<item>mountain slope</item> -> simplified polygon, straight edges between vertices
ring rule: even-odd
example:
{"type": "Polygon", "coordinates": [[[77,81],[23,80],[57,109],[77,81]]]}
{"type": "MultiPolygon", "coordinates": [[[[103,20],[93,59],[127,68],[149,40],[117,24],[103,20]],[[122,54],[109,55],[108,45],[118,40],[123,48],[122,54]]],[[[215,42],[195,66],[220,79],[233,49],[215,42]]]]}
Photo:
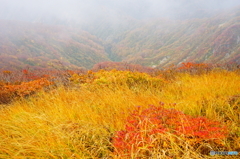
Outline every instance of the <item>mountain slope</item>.
{"type": "Polygon", "coordinates": [[[102,40],[92,35],[85,31],[68,27],[58,26],[48,26],[41,24],[37,24],[21,22],[1,20],[0,23],[0,67],[3,68],[23,68],[27,66],[32,66],[46,68],[50,67],[61,68],[64,66],[66,68],[77,68],[81,67],[90,68],[96,63],[108,60],[106,54],[102,45],[102,40]]]}
{"type": "Polygon", "coordinates": [[[119,42],[114,44],[112,51],[124,61],[155,67],[162,67],[171,64],[178,64],[185,61],[200,62],[212,62],[216,63],[223,62],[236,62],[240,63],[240,9],[236,7],[236,10],[225,12],[210,18],[197,19],[193,19],[178,21],[162,20],[158,19],[150,21],[141,27],[132,30],[125,33],[124,38],[119,42]]]}
{"type": "Polygon", "coordinates": [[[101,15],[94,21],[89,21],[84,24],[67,22],[62,25],[47,24],[24,22],[16,21],[0,20],[0,69],[9,69],[24,68],[28,66],[39,68],[47,68],[70,69],[83,67],[89,69],[98,63],[108,61],[119,61],[158,68],[166,67],[172,64],[179,64],[183,62],[201,62],[214,63],[231,62],[240,63],[240,7],[222,12],[216,12],[214,16],[206,16],[199,18],[192,18],[179,20],[161,19],[160,18],[152,19],[138,20],[124,14],[119,11],[113,12],[114,16],[105,17],[101,15]],[[119,16],[118,20],[113,18],[119,16]]]}

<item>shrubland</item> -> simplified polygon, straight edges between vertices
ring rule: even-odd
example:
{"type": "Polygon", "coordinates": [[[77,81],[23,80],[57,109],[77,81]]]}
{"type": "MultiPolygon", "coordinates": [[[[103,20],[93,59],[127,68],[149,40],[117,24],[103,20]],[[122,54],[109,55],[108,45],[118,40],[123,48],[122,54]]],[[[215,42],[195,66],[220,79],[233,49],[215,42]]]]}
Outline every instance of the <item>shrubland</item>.
{"type": "Polygon", "coordinates": [[[240,131],[239,127],[240,113],[240,71],[238,67],[233,67],[229,69],[202,64],[183,63],[181,67],[174,67],[164,70],[147,73],[131,70],[119,70],[113,69],[83,72],[71,71],[41,72],[32,72],[25,70],[20,72],[2,71],[0,75],[1,79],[0,88],[0,114],[0,158],[216,158],[220,156],[210,156],[209,151],[240,151],[240,131]]]}

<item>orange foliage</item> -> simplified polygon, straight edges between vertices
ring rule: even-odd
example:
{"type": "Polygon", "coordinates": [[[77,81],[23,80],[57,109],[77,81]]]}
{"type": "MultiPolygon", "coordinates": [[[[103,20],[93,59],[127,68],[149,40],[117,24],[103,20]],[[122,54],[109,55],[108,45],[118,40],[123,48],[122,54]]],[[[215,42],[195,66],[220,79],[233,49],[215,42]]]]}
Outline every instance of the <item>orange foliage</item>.
{"type": "Polygon", "coordinates": [[[9,75],[13,73],[12,72],[7,70],[5,70],[1,72],[5,75],[9,75]]]}
{"type": "Polygon", "coordinates": [[[0,88],[0,103],[7,103],[11,101],[13,99],[20,97],[24,97],[28,95],[32,94],[37,91],[43,88],[43,87],[51,85],[52,83],[45,78],[41,78],[33,81],[27,82],[22,82],[21,84],[17,85],[4,85],[1,87],[0,88]]]}

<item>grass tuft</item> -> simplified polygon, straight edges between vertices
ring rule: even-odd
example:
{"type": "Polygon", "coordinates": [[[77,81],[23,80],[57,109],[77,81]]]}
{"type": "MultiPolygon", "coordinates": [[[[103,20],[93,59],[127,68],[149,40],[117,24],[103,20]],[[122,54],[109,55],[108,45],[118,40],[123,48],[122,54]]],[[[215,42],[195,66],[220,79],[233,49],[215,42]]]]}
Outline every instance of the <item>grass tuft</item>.
{"type": "MultiPolygon", "coordinates": [[[[68,85],[63,83],[48,89],[42,89],[34,90],[34,94],[30,96],[15,99],[12,103],[2,104],[0,120],[0,158],[123,158],[146,158],[146,156],[153,158],[214,158],[209,155],[210,150],[219,151],[240,151],[240,124],[240,110],[239,106],[240,102],[240,75],[238,71],[213,70],[204,72],[199,74],[194,74],[186,72],[174,72],[165,74],[156,74],[154,77],[145,73],[111,70],[113,71],[101,71],[95,72],[89,71],[86,75],[73,74],[69,77],[63,77],[68,80],[68,85]],[[168,124],[169,131],[160,132],[161,127],[159,122],[155,123],[149,118],[144,118],[144,120],[137,120],[141,123],[148,123],[145,128],[138,129],[138,133],[141,132],[143,138],[138,139],[137,133],[133,132],[127,135],[126,130],[126,123],[129,122],[129,117],[133,117],[132,112],[140,106],[137,119],[141,119],[139,115],[148,109],[147,116],[155,112],[150,110],[148,105],[154,105],[160,107],[164,105],[164,109],[160,109],[158,113],[162,113],[166,110],[174,110],[185,115],[190,119],[194,121],[200,117],[207,121],[216,121],[216,128],[225,126],[227,130],[227,134],[222,138],[220,133],[216,140],[208,136],[203,139],[200,133],[195,133],[195,136],[184,133],[184,129],[171,128],[176,125],[168,124]],[[121,140],[130,139],[137,139],[136,142],[125,151],[119,150],[115,144],[116,134],[120,132],[124,132],[126,136],[121,140]],[[180,133],[175,133],[178,129],[180,133]]],[[[177,124],[182,127],[188,122],[183,118],[178,119],[186,122],[177,124]]],[[[206,131],[215,130],[212,125],[206,131]]],[[[158,117],[159,121],[165,120],[163,115],[162,117],[158,117]]]]}

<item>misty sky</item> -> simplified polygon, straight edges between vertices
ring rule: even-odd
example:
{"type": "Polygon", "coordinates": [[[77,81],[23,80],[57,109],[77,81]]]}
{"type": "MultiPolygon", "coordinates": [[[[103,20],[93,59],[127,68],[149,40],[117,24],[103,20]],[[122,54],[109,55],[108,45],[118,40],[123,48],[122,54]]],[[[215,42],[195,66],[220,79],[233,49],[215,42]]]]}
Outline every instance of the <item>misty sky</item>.
{"type": "Polygon", "coordinates": [[[172,18],[176,17],[184,12],[184,14],[190,14],[197,10],[214,10],[233,7],[240,5],[240,0],[0,0],[1,4],[0,9],[0,19],[10,19],[28,21],[42,21],[38,19],[50,19],[55,18],[63,20],[70,20],[87,21],[90,19],[98,18],[102,16],[110,15],[113,16],[118,14],[130,16],[134,18],[140,19],[152,17],[168,17],[172,18]]]}

